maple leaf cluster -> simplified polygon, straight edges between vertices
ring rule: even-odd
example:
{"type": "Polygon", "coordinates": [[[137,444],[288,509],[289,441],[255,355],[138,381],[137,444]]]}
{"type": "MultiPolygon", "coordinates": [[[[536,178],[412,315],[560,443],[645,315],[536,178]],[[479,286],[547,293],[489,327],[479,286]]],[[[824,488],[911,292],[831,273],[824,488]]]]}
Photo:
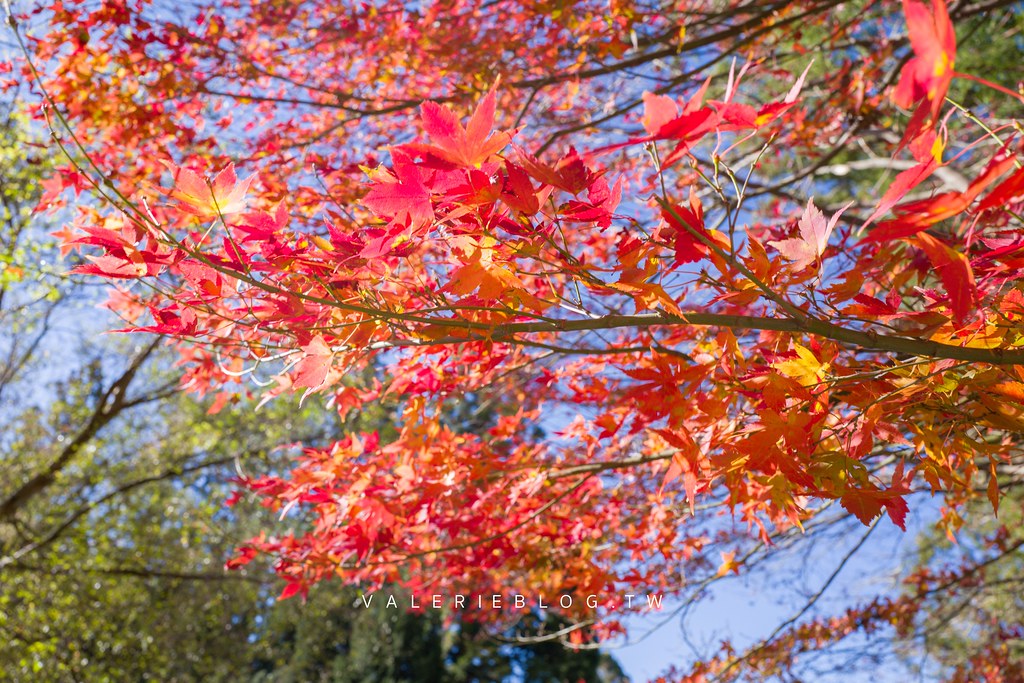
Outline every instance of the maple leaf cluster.
{"type": "MultiPolygon", "coordinates": [[[[68,205],[67,189],[92,189],[101,201],[78,203],[65,245],[86,255],[76,271],[126,283],[110,300],[130,330],[166,334],[181,350],[184,385],[227,397],[250,379],[263,386],[263,400],[323,399],[344,418],[371,404],[387,405],[395,422],[393,438],[360,432],[305,451],[291,472],[244,478],[240,483],[265,505],[305,520],[299,532],[254,538],[229,565],[271,554],[291,596],[332,575],[370,587],[398,581],[415,590],[492,594],[672,592],[743,569],[741,549],[808,525],[835,504],[868,525],[883,516],[904,529],[911,496],[922,490],[946,494],[950,533],[979,473],[1006,461],[1024,426],[1023,288],[1020,262],[1024,169],[1013,129],[957,125],[944,97],[955,77],[956,34],[945,2],[883,2],[837,29],[826,3],[775,3],[767,15],[745,5],[727,19],[714,2],[648,13],[635,3],[509,3],[500,10],[471,3],[425,3],[420,7],[232,3],[178,22],[140,1],[55,4],[46,10],[49,26],[90,37],[65,50],[41,40],[28,52],[47,72],[37,82],[70,160],[62,177],[49,185],[41,207],[68,205]],[[856,166],[832,160],[861,148],[885,145],[862,166],[886,169],[881,189],[829,200],[834,180],[856,166]],[[807,53],[800,31],[820,28],[823,73],[807,57],[794,72],[772,66],[776,52],[807,53]],[[473,399],[496,407],[485,427],[454,424],[451,405],[473,399]],[[887,37],[895,20],[909,27],[904,45],[887,37]],[[742,52],[749,60],[716,70],[723,57],[742,52]],[[850,36],[870,47],[850,61],[850,36]],[[970,178],[949,188],[937,183],[960,172],[970,178]]],[[[599,636],[616,634],[621,606],[608,599],[596,611],[577,601],[567,614],[599,636]]],[[[895,618],[888,602],[869,618],[895,618]]],[[[740,672],[727,658],[718,670],[740,672]]]]}

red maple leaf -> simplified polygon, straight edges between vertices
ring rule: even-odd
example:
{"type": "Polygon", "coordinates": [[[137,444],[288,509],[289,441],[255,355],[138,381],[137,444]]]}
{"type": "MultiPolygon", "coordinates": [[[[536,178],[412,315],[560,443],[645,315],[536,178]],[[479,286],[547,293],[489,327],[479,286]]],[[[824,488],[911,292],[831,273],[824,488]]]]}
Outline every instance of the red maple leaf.
{"type": "Polygon", "coordinates": [[[909,107],[922,99],[928,108],[931,122],[936,120],[953,75],[956,47],[955,33],[944,0],[933,0],[933,8],[930,12],[925,4],[916,0],[902,0],[911,42],[915,55],[903,68],[900,80],[893,94],[893,100],[898,106],[909,107]]]}
{"type": "Polygon", "coordinates": [[[407,147],[461,167],[479,168],[481,164],[505,147],[511,139],[512,134],[504,131],[492,133],[496,105],[495,92],[493,88],[480,102],[464,128],[455,112],[446,106],[427,101],[420,108],[422,126],[433,144],[408,145],[407,147]]]}

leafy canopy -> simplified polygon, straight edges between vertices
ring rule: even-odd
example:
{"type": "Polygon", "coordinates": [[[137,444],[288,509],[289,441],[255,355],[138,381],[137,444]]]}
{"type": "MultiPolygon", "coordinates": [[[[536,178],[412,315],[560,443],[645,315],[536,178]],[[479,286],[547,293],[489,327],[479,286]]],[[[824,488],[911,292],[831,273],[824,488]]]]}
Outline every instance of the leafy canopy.
{"type": "MultiPolygon", "coordinates": [[[[635,3],[226,3],[180,14],[149,0],[109,0],[97,6],[63,1],[14,19],[44,111],[69,162],[42,205],[67,206],[68,192],[90,188],[97,201],[78,203],[66,243],[91,261],[78,270],[120,284],[110,303],[132,328],[178,339],[186,385],[228,395],[251,378],[270,400],[292,392],[321,396],[344,417],[386,397],[402,405],[394,438],[352,432],[325,448],[308,448],[288,475],[249,478],[244,485],[282,515],[302,511],[302,533],[266,533],[245,547],[234,565],[271,553],[291,595],[333,575],[368,586],[399,582],[414,592],[601,595],[596,610],[578,600],[567,611],[574,642],[619,632],[623,592],[679,593],[732,571],[790,529],[807,528],[836,504],[867,525],[884,516],[903,529],[910,496],[923,489],[947,496],[944,529],[955,531],[979,473],[1014,459],[1024,408],[1019,248],[1024,181],[1016,123],[947,96],[961,82],[1019,104],[1015,86],[956,71],[960,27],[1010,3],[889,2],[635,3]],[[445,420],[446,407],[467,397],[513,405],[482,435],[445,420]]],[[[692,675],[740,676],[746,666],[782,667],[796,650],[896,616],[887,606],[743,656],[730,652],[696,666],[692,675]]]]}

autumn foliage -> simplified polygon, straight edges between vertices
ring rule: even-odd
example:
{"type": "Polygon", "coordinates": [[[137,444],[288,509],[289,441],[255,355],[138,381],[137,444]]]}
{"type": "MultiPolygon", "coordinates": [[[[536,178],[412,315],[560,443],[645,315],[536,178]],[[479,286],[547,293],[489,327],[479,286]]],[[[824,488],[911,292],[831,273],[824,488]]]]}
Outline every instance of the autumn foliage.
{"type": "MultiPolygon", "coordinates": [[[[1018,122],[1004,122],[946,97],[957,78],[1013,101],[1017,85],[956,72],[956,23],[1007,3],[962,4],[952,16],[944,1],[741,3],[723,13],[719,3],[544,2],[468,3],[226,2],[182,16],[147,0],[55,3],[16,18],[26,55],[7,77],[32,80],[66,163],[39,208],[71,213],[64,244],[86,259],[77,269],[114,283],[109,304],[130,331],[159,332],[179,345],[184,384],[225,404],[242,391],[270,400],[318,400],[345,417],[376,401],[394,410],[396,438],[350,432],[325,449],[307,449],[290,472],[243,478],[239,483],[267,505],[308,522],[300,535],[267,532],[239,550],[230,567],[270,553],[292,596],[332,576],[371,587],[398,581],[414,592],[605,595],[597,610],[575,601],[573,642],[618,633],[622,593],[667,593],[744,568],[745,553],[841,507],[865,524],[905,525],[909,497],[922,490],[946,496],[942,525],[954,534],[962,505],[979,494],[1000,505],[996,469],[1012,462],[1024,423],[1024,281],[1020,280],[1024,181],[1018,122]],[[497,416],[480,430],[452,418],[453,405],[492,406],[497,416]]],[[[823,623],[807,623],[742,659],[729,649],[687,675],[739,676],[745,667],[784,667],[793,653],[875,623],[911,623],[915,601],[911,595],[823,623]]]]}

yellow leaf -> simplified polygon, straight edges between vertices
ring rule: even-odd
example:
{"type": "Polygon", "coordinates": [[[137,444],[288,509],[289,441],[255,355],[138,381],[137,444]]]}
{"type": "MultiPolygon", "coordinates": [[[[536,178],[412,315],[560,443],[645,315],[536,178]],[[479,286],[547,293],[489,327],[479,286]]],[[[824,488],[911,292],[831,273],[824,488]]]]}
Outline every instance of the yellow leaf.
{"type": "Polygon", "coordinates": [[[821,382],[829,368],[829,364],[823,364],[814,356],[813,352],[799,344],[794,343],[794,348],[798,357],[775,362],[772,367],[785,376],[797,380],[802,386],[813,386],[821,382]]]}
{"type": "Polygon", "coordinates": [[[323,238],[317,235],[311,235],[310,238],[322,251],[329,252],[333,252],[334,248],[332,244],[323,238]]]}

